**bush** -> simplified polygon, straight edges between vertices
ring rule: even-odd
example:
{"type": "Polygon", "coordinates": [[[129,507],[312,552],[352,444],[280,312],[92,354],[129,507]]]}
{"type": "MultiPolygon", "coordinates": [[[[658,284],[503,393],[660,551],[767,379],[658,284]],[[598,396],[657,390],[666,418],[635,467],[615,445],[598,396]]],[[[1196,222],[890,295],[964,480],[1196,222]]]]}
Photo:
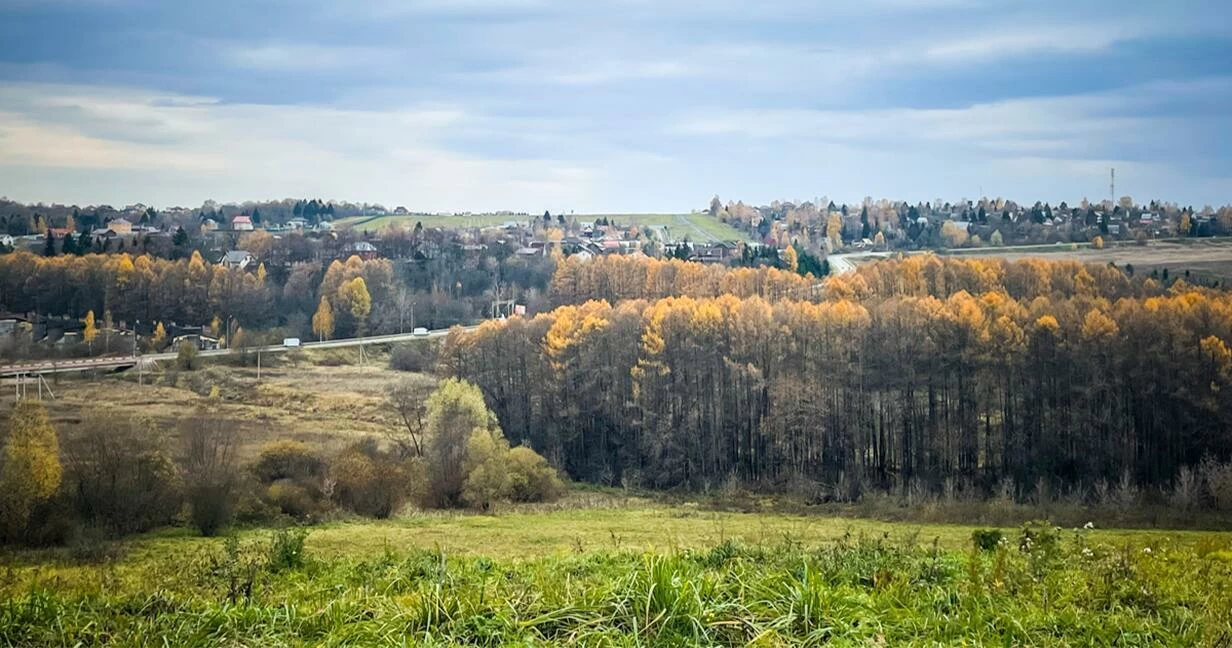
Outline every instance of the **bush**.
{"type": "Polygon", "coordinates": [[[200,366],[199,353],[197,348],[194,344],[182,342],[178,348],[176,362],[177,369],[184,371],[192,371],[196,369],[200,366]]]}
{"type": "Polygon", "coordinates": [[[505,459],[509,476],[509,497],[516,502],[539,502],[555,500],[563,494],[565,487],[556,470],[548,463],[546,459],[528,447],[520,446],[509,451],[505,459]]]}
{"type": "Polygon", "coordinates": [[[41,402],[25,400],[18,403],[9,418],[6,441],[0,461],[0,537],[7,539],[24,539],[34,510],[49,501],[61,484],[62,472],[57,435],[48,418],[46,410],[41,402]]]}
{"type": "Polygon", "coordinates": [[[427,340],[415,341],[417,342],[396,346],[392,351],[390,357],[390,368],[399,371],[423,373],[430,373],[434,371],[438,360],[439,346],[435,341],[427,340]]]}
{"type": "Polygon", "coordinates": [[[239,484],[237,464],[235,454],[235,435],[228,422],[210,418],[201,412],[183,422],[183,437],[185,445],[185,463],[184,468],[187,500],[191,506],[191,522],[204,536],[213,536],[231,521],[239,484]]]}
{"type": "Polygon", "coordinates": [[[1232,463],[1219,463],[1209,457],[1202,461],[1199,468],[1200,479],[1205,485],[1207,493],[1214,508],[1221,511],[1232,511],[1232,463]]]}
{"type": "Polygon", "coordinates": [[[495,415],[487,409],[481,390],[473,384],[459,379],[447,379],[427,398],[424,431],[429,470],[430,488],[428,495],[433,506],[454,507],[463,497],[463,489],[467,474],[465,465],[468,443],[475,429],[496,430],[495,415]]]}
{"type": "Polygon", "coordinates": [[[307,489],[291,480],[279,480],[266,487],[264,499],[283,514],[296,518],[307,518],[319,512],[321,508],[317,497],[307,489]]]}
{"type": "Polygon", "coordinates": [[[339,505],[359,514],[379,518],[388,518],[402,507],[408,497],[411,480],[405,465],[378,451],[375,443],[369,440],[355,445],[344,451],[331,465],[330,473],[334,483],[334,497],[339,505]]]}
{"type": "Polygon", "coordinates": [[[1004,538],[1002,532],[998,529],[978,529],[972,532],[972,538],[973,546],[978,550],[987,552],[995,550],[1004,538]]]}
{"type": "Polygon", "coordinates": [[[155,432],[136,419],[110,415],[91,417],[85,422],[81,433],[65,443],[66,480],[74,507],[85,522],[120,534],[146,531],[172,522],[182,505],[182,486],[175,466],[163,449],[155,432]]]}
{"type": "Polygon", "coordinates": [[[320,456],[305,444],[297,441],[283,440],[267,444],[262,450],[253,467],[254,474],[261,483],[268,484],[282,480],[291,480],[297,483],[318,481],[324,477],[327,471],[326,463],[320,456]]]}
{"type": "Polygon", "coordinates": [[[477,428],[473,432],[467,444],[465,459],[463,466],[465,477],[463,485],[462,498],[468,505],[481,510],[488,510],[493,502],[507,498],[510,490],[509,466],[506,460],[509,453],[508,444],[500,433],[477,428]]]}
{"type": "Polygon", "coordinates": [[[305,564],[305,557],[304,544],[309,531],[303,528],[279,529],[272,534],[268,555],[268,569],[273,572],[292,570],[300,568],[305,564]]]}

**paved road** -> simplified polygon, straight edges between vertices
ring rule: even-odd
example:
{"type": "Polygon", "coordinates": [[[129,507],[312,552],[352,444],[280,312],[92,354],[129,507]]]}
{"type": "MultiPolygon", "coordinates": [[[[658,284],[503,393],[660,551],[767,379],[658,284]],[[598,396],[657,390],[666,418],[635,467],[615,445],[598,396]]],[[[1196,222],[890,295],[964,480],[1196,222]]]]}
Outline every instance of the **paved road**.
{"type": "Polygon", "coordinates": [[[855,260],[859,259],[874,258],[888,258],[892,253],[883,251],[881,252],[860,252],[840,254],[833,254],[826,257],[830,265],[830,274],[842,274],[854,271],[856,267],[855,260]]]}
{"type": "MultiPolygon", "coordinates": [[[[24,374],[40,374],[73,372],[97,369],[114,369],[131,367],[139,361],[145,363],[173,360],[177,357],[176,351],[138,356],[114,356],[16,364],[0,366],[0,377],[24,374]]],[[[442,337],[448,334],[450,329],[431,330],[427,335],[417,335],[410,333],[303,343],[299,348],[312,349],[322,349],[412,341],[442,337]]],[[[249,348],[248,352],[280,353],[296,347],[285,347],[281,345],[249,348]]],[[[200,357],[211,357],[224,356],[234,351],[229,349],[200,351],[200,357]]],[[[458,327],[467,332],[475,330],[478,326],[458,327]]]]}

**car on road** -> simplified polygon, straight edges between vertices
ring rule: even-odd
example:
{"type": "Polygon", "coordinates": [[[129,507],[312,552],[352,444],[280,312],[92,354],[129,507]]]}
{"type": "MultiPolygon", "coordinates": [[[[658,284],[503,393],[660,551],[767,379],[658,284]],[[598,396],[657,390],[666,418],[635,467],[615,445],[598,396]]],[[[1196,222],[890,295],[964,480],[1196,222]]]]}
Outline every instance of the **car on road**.
{"type": "Polygon", "coordinates": [[[427,328],[423,327],[417,327],[413,329],[413,336],[428,336],[429,332],[427,328]]]}

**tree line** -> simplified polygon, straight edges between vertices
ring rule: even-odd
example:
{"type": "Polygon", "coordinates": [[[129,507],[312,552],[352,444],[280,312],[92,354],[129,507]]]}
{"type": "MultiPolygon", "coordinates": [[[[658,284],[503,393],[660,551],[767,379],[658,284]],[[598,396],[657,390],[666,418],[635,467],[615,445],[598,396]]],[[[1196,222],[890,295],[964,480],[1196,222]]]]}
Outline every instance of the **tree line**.
{"type": "MultiPolygon", "coordinates": [[[[1040,489],[1094,488],[1125,479],[1142,486],[1164,486],[1204,460],[1223,462],[1232,454],[1232,407],[1226,395],[1232,381],[1232,295],[1175,282],[1170,287],[1105,266],[1031,260],[1019,262],[914,258],[882,262],[826,281],[819,295],[806,301],[790,290],[772,297],[755,290],[715,295],[735,272],[681,267],[671,282],[650,271],[663,262],[613,262],[606,276],[597,265],[560,267],[553,288],[593,281],[599,296],[633,297],[617,303],[591,301],[449,337],[441,355],[444,370],[479,384],[510,438],[521,439],[581,481],[698,488],[734,481],[779,485],[802,479],[823,484],[837,497],[854,498],[864,489],[952,486],[986,494],[1011,484],[1019,495],[1040,489]],[[615,280],[624,275],[646,278],[646,285],[615,280]]],[[[747,286],[782,278],[768,268],[747,286]]]]}
{"type": "Polygon", "coordinates": [[[355,257],[323,267],[318,263],[294,264],[282,285],[272,280],[260,264],[255,271],[206,263],[198,252],[187,259],[169,260],[143,255],[89,255],[78,257],[39,257],[25,252],[0,256],[0,308],[12,312],[54,314],[82,320],[92,313],[100,322],[125,323],[144,332],[156,328],[157,323],[203,326],[217,319],[226,327],[239,326],[256,330],[288,325],[294,330],[308,332],[308,320],[324,297],[340,315],[328,336],[350,336],[369,327],[373,303],[384,306],[375,310],[380,325],[397,322],[393,264],[385,260],[365,260],[355,257]]]}

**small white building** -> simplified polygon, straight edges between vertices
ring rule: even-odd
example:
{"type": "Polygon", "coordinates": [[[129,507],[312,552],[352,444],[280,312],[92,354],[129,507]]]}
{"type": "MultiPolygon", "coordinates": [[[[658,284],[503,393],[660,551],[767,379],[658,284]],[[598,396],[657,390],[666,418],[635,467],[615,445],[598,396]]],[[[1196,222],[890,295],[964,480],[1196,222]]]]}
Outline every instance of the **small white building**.
{"type": "Polygon", "coordinates": [[[251,218],[246,215],[237,215],[232,220],[232,230],[237,231],[252,231],[254,228],[251,218]]]}
{"type": "Polygon", "coordinates": [[[240,250],[234,250],[226,253],[218,263],[227,268],[244,270],[257,262],[256,257],[250,253],[240,250]]]}

